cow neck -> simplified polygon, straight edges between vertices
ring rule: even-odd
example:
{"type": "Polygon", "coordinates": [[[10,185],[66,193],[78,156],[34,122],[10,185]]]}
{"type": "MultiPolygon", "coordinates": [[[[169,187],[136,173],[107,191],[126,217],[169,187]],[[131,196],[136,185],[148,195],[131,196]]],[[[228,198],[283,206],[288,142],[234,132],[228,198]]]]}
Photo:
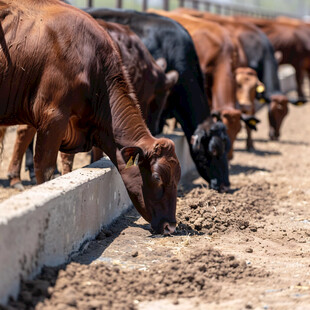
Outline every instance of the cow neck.
{"type": "MultiPolygon", "coordinates": [[[[138,106],[136,98],[132,90],[131,84],[124,85],[120,85],[119,84],[115,87],[110,88],[110,107],[112,122],[112,129],[115,143],[120,146],[136,146],[143,141],[150,140],[154,139],[150,133],[142,117],[142,114],[139,106],[138,106]]],[[[126,72],[124,75],[126,76],[126,72]]]]}
{"type": "Polygon", "coordinates": [[[231,66],[230,62],[227,59],[223,58],[219,59],[217,67],[214,76],[212,88],[212,108],[216,111],[220,111],[226,109],[235,109],[235,92],[234,83],[231,66]]]}

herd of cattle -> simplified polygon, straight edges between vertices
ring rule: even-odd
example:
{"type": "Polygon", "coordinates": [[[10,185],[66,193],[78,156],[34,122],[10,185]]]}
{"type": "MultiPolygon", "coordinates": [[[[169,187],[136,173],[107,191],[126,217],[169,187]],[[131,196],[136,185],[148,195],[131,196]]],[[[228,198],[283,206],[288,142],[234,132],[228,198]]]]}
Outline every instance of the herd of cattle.
{"type": "Polygon", "coordinates": [[[138,12],[130,10],[90,9],[81,10],[58,0],[0,0],[0,120],[2,141],[7,126],[19,124],[12,158],[8,171],[11,186],[21,186],[20,173],[23,154],[29,154],[27,164],[34,174],[38,185],[52,178],[55,169],[58,151],[61,151],[62,173],[71,172],[75,153],[93,150],[94,160],[100,158],[103,152],[108,155],[119,171],[132,201],[139,212],[151,225],[155,232],[169,234],[175,230],[176,198],[181,169],[171,139],[153,137],[162,132],[167,119],[174,118],[181,125],[187,140],[192,158],[201,176],[210,184],[210,188],[223,192],[229,189],[229,161],[233,156],[233,144],[244,121],[248,135],[246,146],[248,150],[254,149],[250,130],[256,129],[255,100],[268,104],[269,132],[270,140],[279,139],[281,123],[288,112],[288,102],[298,105],[306,101],[301,88],[303,72],[310,74],[310,26],[298,20],[281,17],[271,20],[257,19],[245,17],[225,17],[190,9],[181,8],[171,12],[162,11],[138,12]],[[281,91],[278,76],[278,62],[292,64],[296,70],[299,99],[290,101],[281,91]],[[37,135],[33,157],[33,137],[37,135]]]}

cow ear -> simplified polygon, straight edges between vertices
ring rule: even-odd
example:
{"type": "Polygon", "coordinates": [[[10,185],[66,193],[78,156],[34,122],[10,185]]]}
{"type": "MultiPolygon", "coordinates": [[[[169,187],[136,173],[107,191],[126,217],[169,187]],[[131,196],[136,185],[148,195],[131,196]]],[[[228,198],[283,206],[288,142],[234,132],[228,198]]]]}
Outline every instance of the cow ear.
{"type": "Polygon", "coordinates": [[[124,160],[126,164],[126,168],[128,168],[132,166],[137,166],[143,161],[144,157],[144,155],[142,149],[139,147],[125,147],[121,149],[121,153],[124,160]]]}
{"type": "Polygon", "coordinates": [[[249,128],[256,131],[257,129],[256,125],[260,122],[260,120],[253,116],[246,116],[242,115],[241,118],[249,128]]]}
{"type": "Polygon", "coordinates": [[[156,61],[157,65],[165,72],[165,71],[167,67],[167,63],[165,59],[166,58],[158,58],[156,61]]]}
{"type": "Polygon", "coordinates": [[[191,141],[190,141],[192,149],[194,152],[198,152],[201,149],[203,141],[204,140],[208,138],[208,132],[210,132],[210,130],[209,129],[207,133],[206,131],[201,129],[197,129],[191,137],[191,141]]]}
{"type": "Polygon", "coordinates": [[[177,71],[176,70],[172,70],[167,73],[166,74],[165,89],[168,90],[172,88],[177,82],[179,78],[179,75],[177,71]]]}

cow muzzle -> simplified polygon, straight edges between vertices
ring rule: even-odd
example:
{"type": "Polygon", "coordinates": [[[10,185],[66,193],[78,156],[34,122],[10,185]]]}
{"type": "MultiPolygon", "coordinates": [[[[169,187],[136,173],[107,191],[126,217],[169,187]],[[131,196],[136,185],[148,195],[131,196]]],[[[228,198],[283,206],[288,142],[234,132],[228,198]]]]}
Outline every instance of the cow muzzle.
{"type": "Polygon", "coordinates": [[[174,218],[169,219],[167,218],[163,218],[160,220],[153,218],[151,222],[151,226],[153,233],[158,234],[166,235],[170,235],[175,232],[176,226],[176,222],[174,218]]]}
{"type": "Polygon", "coordinates": [[[174,232],[176,228],[176,223],[171,223],[165,222],[163,225],[163,235],[171,235],[173,232],[174,234],[174,232]]]}

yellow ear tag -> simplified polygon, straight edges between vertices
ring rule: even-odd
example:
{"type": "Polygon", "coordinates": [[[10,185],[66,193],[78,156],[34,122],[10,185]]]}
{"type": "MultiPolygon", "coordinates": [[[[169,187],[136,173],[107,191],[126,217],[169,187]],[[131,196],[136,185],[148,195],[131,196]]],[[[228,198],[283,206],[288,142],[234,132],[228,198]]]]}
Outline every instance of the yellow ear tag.
{"type": "Polygon", "coordinates": [[[256,88],[256,92],[261,93],[265,91],[265,87],[262,85],[258,85],[256,88]]]}
{"type": "Polygon", "coordinates": [[[298,103],[297,101],[297,106],[301,106],[304,105],[304,102],[300,101],[298,103]]]}
{"type": "Polygon", "coordinates": [[[250,120],[249,123],[250,125],[255,126],[257,125],[255,124],[257,124],[255,120],[250,120]]]}
{"type": "Polygon", "coordinates": [[[133,160],[133,156],[131,156],[127,163],[125,168],[128,168],[134,164],[133,160]]]}
{"type": "Polygon", "coordinates": [[[260,103],[262,104],[266,102],[264,98],[260,98],[259,100],[259,104],[260,103]]]}

